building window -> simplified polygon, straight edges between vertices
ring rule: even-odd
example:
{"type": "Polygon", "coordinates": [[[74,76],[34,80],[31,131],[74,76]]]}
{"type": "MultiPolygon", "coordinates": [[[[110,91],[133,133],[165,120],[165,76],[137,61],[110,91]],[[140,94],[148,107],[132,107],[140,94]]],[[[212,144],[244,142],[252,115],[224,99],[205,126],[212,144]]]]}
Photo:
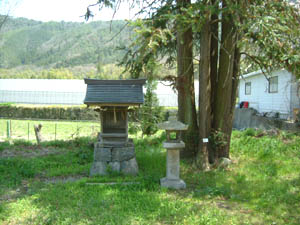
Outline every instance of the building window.
{"type": "Polygon", "coordinates": [[[278,93],[278,76],[273,77],[269,78],[269,93],[278,93]]]}
{"type": "Polygon", "coordinates": [[[245,95],[251,95],[251,82],[246,82],[245,85],[245,95]]]}

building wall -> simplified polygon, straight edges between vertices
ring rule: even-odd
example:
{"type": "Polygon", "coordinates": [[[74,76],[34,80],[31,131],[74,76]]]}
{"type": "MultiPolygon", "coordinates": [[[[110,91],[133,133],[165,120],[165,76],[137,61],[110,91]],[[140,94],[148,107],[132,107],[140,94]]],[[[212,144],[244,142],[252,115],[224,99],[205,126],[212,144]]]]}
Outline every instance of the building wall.
{"type": "Polygon", "coordinates": [[[239,102],[245,101],[249,101],[249,107],[256,109],[259,113],[271,112],[275,112],[273,113],[280,112],[280,117],[284,118],[288,118],[291,114],[291,100],[292,88],[291,90],[292,79],[292,75],[288,71],[284,70],[279,70],[272,72],[271,76],[278,76],[278,93],[269,93],[268,89],[269,85],[267,80],[262,73],[258,73],[252,76],[248,75],[244,75],[244,78],[241,78],[239,85],[239,102]],[[251,94],[246,96],[245,92],[245,82],[251,82],[251,94]]]}

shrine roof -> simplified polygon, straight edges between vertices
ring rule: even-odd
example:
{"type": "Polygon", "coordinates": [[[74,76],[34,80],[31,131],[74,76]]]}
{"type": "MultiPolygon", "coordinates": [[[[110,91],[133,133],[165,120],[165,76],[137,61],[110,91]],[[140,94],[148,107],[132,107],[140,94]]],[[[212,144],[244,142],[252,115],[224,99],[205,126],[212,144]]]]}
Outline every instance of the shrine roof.
{"type": "Polygon", "coordinates": [[[85,98],[84,103],[88,105],[122,105],[126,106],[135,105],[139,105],[144,102],[143,91],[143,86],[145,83],[146,79],[119,80],[109,80],[87,79],[83,79],[87,85],[87,89],[85,98]]]}

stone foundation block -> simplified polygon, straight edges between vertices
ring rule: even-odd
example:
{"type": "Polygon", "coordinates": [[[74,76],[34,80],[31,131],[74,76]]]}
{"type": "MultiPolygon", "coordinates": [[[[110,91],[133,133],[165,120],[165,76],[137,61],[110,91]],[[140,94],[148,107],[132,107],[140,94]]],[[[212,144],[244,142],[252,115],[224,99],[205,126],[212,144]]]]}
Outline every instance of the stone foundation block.
{"type": "Polygon", "coordinates": [[[102,142],[96,142],[94,145],[94,162],[91,168],[90,173],[91,176],[100,175],[107,175],[110,170],[116,172],[120,172],[129,175],[138,175],[138,165],[135,156],[135,150],[133,142],[129,142],[128,145],[120,147],[114,147],[110,146],[104,147],[102,142]]]}
{"type": "Polygon", "coordinates": [[[90,172],[90,176],[102,175],[106,175],[107,173],[107,163],[105,162],[94,162],[91,168],[90,172]]]}
{"type": "Polygon", "coordinates": [[[137,175],[138,173],[138,165],[136,161],[136,158],[134,158],[130,159],[131,160],[121,162],[121,164],[120,171],[125,174],[133,175],[137,175]]]}
{"type": "Polygon", "coordinates": [[[113,148],[112,151],[112,157],[111,161],[119,161],[117,162],[127,161],[135,157],[135,151],[134,147],[123,147],[121,148],[113,148]]]}
{"type": "Polygon", "coordinates": [[[111,161],[111,148],[103,148],[99,147],[101,148],[94,148],[94,161],[97,162],[106,162],[111,161]]]}
{"type": "Polygon", "coordinates": [[[111,167],[112,171],[116,172],[120,172],[120,162],[109,162],[109,166],[111,167]]]}

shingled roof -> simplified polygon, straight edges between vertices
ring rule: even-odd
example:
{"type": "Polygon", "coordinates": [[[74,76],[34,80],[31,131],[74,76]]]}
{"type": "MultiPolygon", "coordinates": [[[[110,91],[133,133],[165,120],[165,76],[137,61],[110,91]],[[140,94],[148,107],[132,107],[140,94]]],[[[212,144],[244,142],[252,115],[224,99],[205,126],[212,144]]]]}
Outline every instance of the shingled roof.
{"type": "Polygon", "coordinates": [[[143,91],[143,86],[146,80],[144,79],[120,80],[106,80],[88,79],[84,79],[87,85],[87,89],[86,96],[83,102],[88,105],[123,105],[127,106],[134,105],[139,105],[144,102],[143,91]]]}

